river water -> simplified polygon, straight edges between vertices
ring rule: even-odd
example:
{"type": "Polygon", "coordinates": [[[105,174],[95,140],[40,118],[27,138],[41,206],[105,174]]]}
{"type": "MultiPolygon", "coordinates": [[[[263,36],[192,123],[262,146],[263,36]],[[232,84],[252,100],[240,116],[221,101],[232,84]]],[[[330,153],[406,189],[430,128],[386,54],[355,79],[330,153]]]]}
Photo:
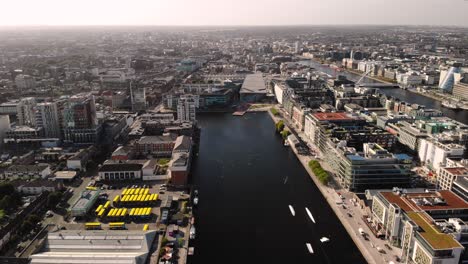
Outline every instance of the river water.
{"type": "Polygon", "coordinates": [[[365,263],[364,259],[342,225],[297,158],[291,150],[283,146],[280,137],[274,132],[274,124],[267,113],[249,113],[242,117],[235,117],[227,113],[197,115],[201,130],[200,153],[194,160],[192,171],[193,184],[199,189],[199,205],[195,210],[197,237],[190,245],[195,247],[195,255],[188,258],[190,264],[216,263],[365,263]],[[305,210],[307,206],[316,220],[316,225],[309,219],[305,210]],[[309,254],[305,244],[310,242],[314,250],[314,254],[309,254]],[[332,240],[324,245],[319,240],[324,235],[332,240]],[[296,215],[292,217],[288,205],[294,206],[296,215]]]}
{"type": "MultiPolygon", "coordinates": [[[[463,123],[468,124],[468,110],[453,110],[442,107],[441,102],[434,99],[410,92],[406,90],[400,89],[385,88],[379,90],[385,94],[409,103],[414,104],[424,105],[428,108],[435,109],[442,111],[444,115],[451,118],[463,123]]],[[[356,74],[349,72],[337,72],[333,69],[323,65],[313,60],[307,61],[301,61],[300,63],[311,66],[319,71],[326,73],[332,76],[339,75],[344,75],[349,79],[355,81],[359,80],[360,76],[356,74]]],[[[374,83],[379,82],[375,80],[365,77],[361,83],[374,83]]]]}

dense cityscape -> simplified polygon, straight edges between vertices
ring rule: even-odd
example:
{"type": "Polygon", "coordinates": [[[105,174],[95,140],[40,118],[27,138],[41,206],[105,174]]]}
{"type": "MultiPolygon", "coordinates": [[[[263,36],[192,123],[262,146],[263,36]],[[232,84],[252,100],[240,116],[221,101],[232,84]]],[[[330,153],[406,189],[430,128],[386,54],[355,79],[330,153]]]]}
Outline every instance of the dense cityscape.
{"type": "Polygon", "coordinates": [[[443,264],[468,262],[468,171],[468,29],[463,27],[405,26],[282,26],[222,27],[136,26],[38,27],[1,28],[0,36],[0,263],[394,263],[443,264]]]}

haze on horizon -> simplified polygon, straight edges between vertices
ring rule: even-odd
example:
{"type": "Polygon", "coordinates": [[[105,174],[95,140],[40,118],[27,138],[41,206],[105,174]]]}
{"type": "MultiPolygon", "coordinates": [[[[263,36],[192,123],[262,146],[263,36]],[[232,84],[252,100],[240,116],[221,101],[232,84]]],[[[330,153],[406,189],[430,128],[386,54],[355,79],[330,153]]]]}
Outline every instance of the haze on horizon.
{"type": "Polygon", "coordinates": [[[3,11],[0,17],[0,26],[43,25],[175,25],[315,25],[356,25],[360,24],[371,25],[433,25],[468,26],[468,0],[316,0],[196,0],[94,0],[17,0],[13,1],[2,1],[1,6],[3,11]]]}

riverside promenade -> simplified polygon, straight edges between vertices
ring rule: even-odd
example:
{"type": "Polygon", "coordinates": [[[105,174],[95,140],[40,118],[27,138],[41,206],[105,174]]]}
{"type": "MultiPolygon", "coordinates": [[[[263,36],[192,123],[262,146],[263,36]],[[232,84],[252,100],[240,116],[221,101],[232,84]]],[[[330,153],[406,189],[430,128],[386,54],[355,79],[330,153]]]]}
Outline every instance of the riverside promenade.
{"type": "MultiPolygon", "coordinates": [[[[336,184],[322,185],[314,174],[308,165],[309,161],[313,159],[309,156],[300,155],[292,145],[291,147],[293,151],[316,185],[331,207],[368,263],[389,263],[391,260],[394,263],[398,263],[395,259],[394,255],[400,255],[401,251],[396,248],[389,250],[385,247],[386,242],[380,239],[373,237],[372,233],[362,220],[363,215],[359,208],[347,204],[346,209],[341,205],[337,203],[338,192],[345,197],[344,202],[349,201],[353,196],[353,194],[341,188],[336,184]],[[369,240],[365,240],[358,230],[360,227],[369,235],[369,240]],[[377,247],[384,250],[381,252],[377,251],[377,247]]],[[[288,120],[279,116],[275,116],[268,110],[269,115],[275,123],[281,120],[285,121],[285,128],[290,130],[295,128],[289,124],[288,120]]],[[[327,162],[320,162],[323,168],[328,171],[330,171],[327,162]]],[[[304,138],[303,133],[302,132],[294,130],[301,138],[304,138]]],[[[279,111],[282,115],[285,113],[279,111]]],[[[334,238],[329,238],[333,241],[334,238]]]]}

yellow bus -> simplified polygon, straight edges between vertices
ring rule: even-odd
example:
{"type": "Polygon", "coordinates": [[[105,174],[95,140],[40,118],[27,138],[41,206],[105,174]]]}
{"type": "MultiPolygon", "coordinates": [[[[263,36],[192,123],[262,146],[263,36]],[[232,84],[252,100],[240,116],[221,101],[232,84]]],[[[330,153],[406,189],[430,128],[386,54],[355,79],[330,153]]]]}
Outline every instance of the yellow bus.
{"type": "Polygon", "coordinates": [[[146,188],[144,194],[147,195],[149,194],[149,188],[146,188]]]}
{"type": "Polygon", "coordinates": [[[125,223],[123,222],[113,222],[109,223],[109,228],[113,230],[116,229],[125,229],[125,223]]]}
{"type": "Polygon", "coordinates": [[[129,189],[128,193],[126,194],[131,195],[134,193],[135,189],[131,188],[133,189],[129,189]]]}
{"type": "Polygon", "coordinates": [[[90,190],[95,191],[98,189],[96,187],[88,186],[87,185],[86,190],[90,190]]]}
{"type": "Polygon", "coordinates": [[[110,201],[107,201],[104,206],[104,209],[107,209],[110,205],[110,201]]]}
{"type": "Polygon", "coordinates": [[[149,225],[147,224],[146,223],[143,227],[143,231],[147,231],[149,229],[149,225]]]}
{"type": "Polygon", "coordinates": [[[123,217],[125,217],[127,215],[128,209],[126,208],[124,208],[120,216],[123,217]]]}
{"type": "Polygon", "coordinates": [[[118,195],[114,197],[116,198],[113,199],[113,203],[118,203],[120,199],[120,196],[118,195]]]}
{"type": "Polygon", "coordinates": [[[99,205],[95,211],[95,213],[99,213],[103,207],[103,205],[99,205]]]}
{"type": "Polygon", "coordinates": [[[122,192],[122,195],[126,195],[126,194],[128,190],[127,188],[124,188],[122,192]]]}
{"type": "Polygon", "coordinates": [[[96,230],[101,229],[101,223],[97,222],[88,222],[90,223],[85,223],[85,226],[86,230],[96,230]]]}
{"type": "Polygon", "coordinates": [[[98,214],[98,217],[102,217],[105,211],[105,209],[101,209],[98,214]]]}

